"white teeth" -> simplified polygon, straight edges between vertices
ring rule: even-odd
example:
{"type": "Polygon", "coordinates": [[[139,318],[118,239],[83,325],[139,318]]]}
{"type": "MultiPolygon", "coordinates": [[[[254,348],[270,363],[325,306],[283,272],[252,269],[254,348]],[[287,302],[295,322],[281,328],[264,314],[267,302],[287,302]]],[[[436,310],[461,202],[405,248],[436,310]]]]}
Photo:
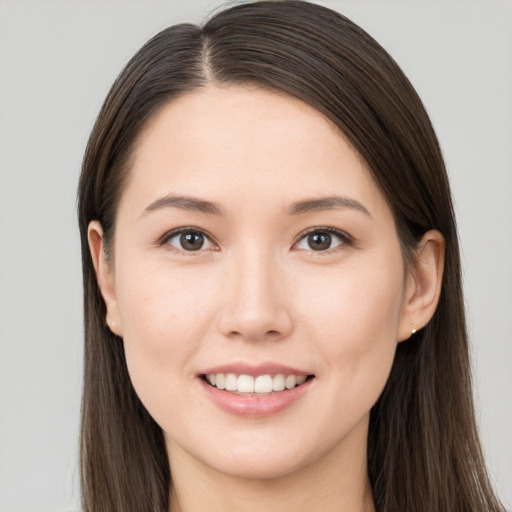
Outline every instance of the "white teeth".
{"type": "Polygon", "coordinates": [[[215,386],[219,389],[224,389],[225,385],[225,375],[223,374],[213,374],[214,376],[215,382],[215,386]]]}
{"type": "Polygon", "coordinates": [[[206,380],[213,386],[219,389],[244,394],[251,394],[266,395],[275,392],[283,391],[285,389],[291,389],[305,382],[307,378],[306,374],[301,376],[278,374],[272,376],[268,374],[262,375],[255,377],[248,375],[238,375],[231,373],[225,374],[221,372],[216,374],[210,374],[206,375],[206,380]]]}
{"type": "Polygon", "coordinates": [[[285,389],[285,376],[282,374],[278,374],[273,378],[273,382],[272,387],[274,391],[281,391],[285,389]]]}
{"type": "Polygon", "coordinates": [[[228,373],[227,375],[226,373],[225,384],[225,389],[229,391],[237,391],[237,376],[234,374],[228,373]]]}
{"type": "Polygon", "coordinates": [[[239,392],[244,393],[253,393],[255,390],[255,382],[253,377],[248,375],[241,375],[238,377],[237,384],[237,388],[239,392]]]}
{"type": "Polygon", "coordinates": [[[262,375],[255,378],[254,392],[258,393],[268,393],[272,392],[273,388],[273,381],[271,375],[262,375]]]}
{"type": "Polygon", "coordinates": [[[296,385],[300,385],[301,384],[305,381],[307,377],[304,375],[296,377],[296,385]]]}
{"type": "Polygon", "coordinates": [[[296,384],[296,376],[294,375],[290,375],[286,377],[285,385],[287,389],[292,389],[296,384]]]}

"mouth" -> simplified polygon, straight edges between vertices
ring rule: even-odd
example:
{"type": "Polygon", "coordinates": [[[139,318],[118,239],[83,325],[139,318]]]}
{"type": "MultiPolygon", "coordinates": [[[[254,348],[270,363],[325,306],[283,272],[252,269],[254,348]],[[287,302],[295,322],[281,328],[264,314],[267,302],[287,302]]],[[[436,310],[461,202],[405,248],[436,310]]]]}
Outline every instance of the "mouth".
{"type": "Polygon", "coordinates": [[[301,386],[308,381],[313,379],[315,375],[295,374],[286,374],[282,373],[272,374],[253,375],[229,373],[208,373],[200,376],[211,387],[231,393],[235,395],[250,397],[263,397],[277,394],[286,391],[292,390],[301,386]]]}
{"type": "Polygon", "coordinates": [[[272,362],[263,362],[259,364],[247,364],[243,362],[234,362],[224,365],[204,369],[202,373],[197,375],[198,379],[205,394],[214,404],[227,413],[247,418],[267,418],[290,408],[297,402],[304,403],[303,396],[310,396],[315,385],[316,376],[300,369],[272,362]]]}

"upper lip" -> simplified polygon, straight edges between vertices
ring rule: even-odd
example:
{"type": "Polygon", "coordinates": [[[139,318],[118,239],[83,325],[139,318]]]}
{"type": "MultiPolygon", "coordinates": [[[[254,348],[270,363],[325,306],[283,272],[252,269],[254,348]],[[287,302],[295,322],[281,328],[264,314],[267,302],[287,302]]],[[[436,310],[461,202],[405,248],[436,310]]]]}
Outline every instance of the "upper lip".
{"type": "Polygon", "coordinates": [[[230,373],[238,375],[249,375],[254,377],[261,375],[274,375],[278,374],[302,376],[303,375],[311,375],[311,373],[306,371],[291,367],[283,364],[268,362],[255,365],[239,362],[241,363],[229,363],[209,368],[201,372],[200,375],[216,374],[221,373],[230,373]]]}

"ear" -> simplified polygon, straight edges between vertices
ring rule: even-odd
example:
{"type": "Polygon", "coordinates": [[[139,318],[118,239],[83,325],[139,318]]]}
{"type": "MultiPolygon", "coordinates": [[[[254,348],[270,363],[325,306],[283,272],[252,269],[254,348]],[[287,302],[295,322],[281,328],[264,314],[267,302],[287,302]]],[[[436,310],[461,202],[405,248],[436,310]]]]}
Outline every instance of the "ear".
{"type": "Polygon", "coordinates": [[[414,332],[424,327],[431,319],[436,309],[440,297],[442,280],[444,268],[445,248],[445,241],[443,236],[438,230],[430,230],[424,234],[415,251],[414,261],[407,274],[404,297],[398,333],[398,341],[403,341],[411,337],[414,332]]]}
{"type": "Polygon", "coordinates": [[[105,303],[107,311],[106,322],[113,333],[122,337],[122,326],[115,289],[115,283],[113,265],[107,256],[104,245],[104,236],[101,224],[97,221],[92,221],[88,226],[88,241],[92,259],[100,291],[105,303]]]}

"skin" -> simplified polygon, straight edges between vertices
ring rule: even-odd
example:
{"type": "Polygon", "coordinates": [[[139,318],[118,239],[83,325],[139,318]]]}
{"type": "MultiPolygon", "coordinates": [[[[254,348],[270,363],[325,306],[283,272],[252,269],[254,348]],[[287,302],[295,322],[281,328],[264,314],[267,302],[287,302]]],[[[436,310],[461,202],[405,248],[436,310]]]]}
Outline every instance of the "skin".
{"type": "Polygon", "coordinates": [[[164,431],[173,478],[170,510],[269,510],[374,511],[367,475],[366,450],[369,413],[387,381],[397,344],[428,323],[438,302],[443,268],[444,243],[439,231],[428,231],[418,245],[414,267],[405,269],[393,217],[386,201],[364,163],[338,130],[313,108],[289,96],[256,88],[210,86],[171,101],[152,117],[139,137],[130,174],[118,207],[113,257],[108,261],[103,250],[103,233],[98,221],[88,226],[91,251],[112,331],[123,337],[130,377],[142,402],[164,431]],[[197,374],[211,367],[232,362],[278,363],[304,370],[315,376],[306,394],[281,412],[262,418],[240,417],[220,409],[205,394],[197,374]],[[357,202],[368,211],[347,207],[290,215],[286,211],[293,202],[337,194],[357,202]],[[188,195],[218,204],[223,216],[168,207],[146,209],[167,194],[188,195]],[[177,236],[162,242],[162,237],[172,229],[190,226],[207,234],[202,249],[186,252],[177,236]],[[333,235],[327,249],[314,250],[305,231],[329,226],[350,235],[346,238],[333,235]]]}

